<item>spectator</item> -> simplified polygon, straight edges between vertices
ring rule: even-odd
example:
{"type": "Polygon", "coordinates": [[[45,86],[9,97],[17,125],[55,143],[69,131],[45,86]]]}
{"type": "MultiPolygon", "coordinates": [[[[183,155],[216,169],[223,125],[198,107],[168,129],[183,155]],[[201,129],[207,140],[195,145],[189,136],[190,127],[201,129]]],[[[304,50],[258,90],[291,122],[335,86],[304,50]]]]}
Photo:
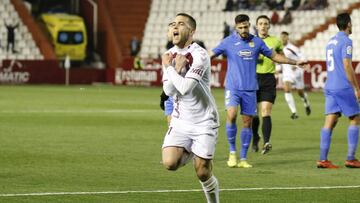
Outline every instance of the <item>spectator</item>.
{"type": "Polygon", "coordinates": [[[225,11],[233,11],[234,9],[234,5],[235,7],[233,0],[227,0],[226,2],[225,9],[222,10],[225,11]]]}
{"type": "Polygon", "coordinates": [[[292,0],[292,4],[290,8],[290,10],[297,10],[301,4],[302,0],[292,0]]]}
{"type": "Polygon", "coordinates": [[[328,7],[328,1],[326,0],[317,0],[316,6],[317,5],[316,9],[323,9],[327,7],[328,7]]]}
{"type": "Polygon", "coordinates": [[[15,49],[15,29],[17,29],[19,25],[19,23],[18,23],[15,25],[7,24],[5,20],[4,21],[5,25],[7,29],[7,52],[8,52],[11,45],[12,53],[17,53],[17,51],[15,49]]]}
{"type": "Polygon", "coordinates": [[[286,25],[291,23],[292,21],[292,15],[289,8],[285,8],[285,13],[282,19],[279,23],[280,24],[282,24],[286,25]]]}
{"type": "Polygon", "coordinates": [[[272,14],[271,16],[271,20],[270,21],[272,25],[273,23],[273,25],[278,23],[279,21],[279,16],[276,10],[274,9],[272,14]]]}
{"type": "Polygon", "coordinates": [[[223,38],[225,38],[230,35],[230,27],[225,21],[224,23],[223,38]]]}
{"type": "Polygon", "coordinates": [[[302,10],[313,10],[317,8],[317,0],[306,0],[304,4],[298,9],[302,10]]]}
{"type": "Polygon", "coordinates": [[[141,43],[137,38],[135,35],[130,42],[130,44],[131,56],[135,56],[139,53],[140,49],[141,43]]]}
{"type": "Polygon", "coordinates": [[[249,9],[250,3],[249,5],[249,0],[237,0],[236,4],[237,8],[237,10],[241,10],[242,9],[244,10],[249,9]]]}

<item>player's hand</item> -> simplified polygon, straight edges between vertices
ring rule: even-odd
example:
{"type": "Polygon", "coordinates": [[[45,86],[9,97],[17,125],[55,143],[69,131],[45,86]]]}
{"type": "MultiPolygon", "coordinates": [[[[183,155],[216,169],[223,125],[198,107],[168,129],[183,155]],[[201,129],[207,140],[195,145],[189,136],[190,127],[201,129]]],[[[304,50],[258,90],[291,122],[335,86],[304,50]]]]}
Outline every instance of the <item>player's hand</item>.
{"type": "Polygon", "coordinates": [[[176,63],[175,67],[177,72],[180,73],[181,69],[186,66],[186,65],[188,62],[187,58],[183,55],[179,54],[177,54],[175,58],[175,65],[176,63]]]}
{"type": "Polygon", "coordinates": [[[162,65],[165,67],[170,66],[172,62],[172,56],[168,53],[166,53],[162,55],[162,65]]]}
{"type": "Polygon", "coordinates": [[[297,60],[296,65],[303,67],[301,68],[305,68],[306,65],[309,65],[308,61],[306,61],[300,60],[302,61],[298,61],[297,60]]]}
{"type": "Polygon", "coordinates": [[[165,93],[163,90],[160,96],[160,108],[163,110],[165,110],[165,101],[169,98],[165,93]]]}

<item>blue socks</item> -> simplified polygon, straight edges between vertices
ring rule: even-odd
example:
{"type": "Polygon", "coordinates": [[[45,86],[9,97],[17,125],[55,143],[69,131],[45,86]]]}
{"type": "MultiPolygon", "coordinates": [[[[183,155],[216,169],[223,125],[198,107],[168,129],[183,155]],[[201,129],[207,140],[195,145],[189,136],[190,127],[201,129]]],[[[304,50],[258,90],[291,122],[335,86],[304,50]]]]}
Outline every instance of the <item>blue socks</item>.
{"type": "MultiPolygon", "coordinates": [[[[241,142],[241,146],[240,159],[246,159],[247,155],[247,152],[251,141],[252,135],[252,130],[249,128],[242,128],[240,135],[241,142]]],[[[231,152],[235,152],[236,150],[236,142],[237,128],[236,124],[230,124],[226,123],[226,130],[229,146],[230,153],[231,152]]]]}
{"type": "Polygon", "coordinates": [[[252,132],[251,128],[242,128],[240,135],[242,147],[241,148],[240,156],[240,160],[242,160],[246,159],[247,155],[247,153],[252,136],[252,132]]]}
{"type": "Polygon", "coordinates": [[[235,152],[236,150],[236,139],[237,131],[237,127],[235,123],[234,124],[230,124],[226,123],[226,131],[229,145],[230,151],[231,152],[235,152]]]}
{"type": "MultiPolygon", "coordinates": [[[[358,143],[359,135],[359,127],[350,125],[348,128],[348,153],[347,160],[353,160],[355,159],[355,155],[358,143]]],[[[327,156],[329,151],[331,140],[331,135],[332,131],[329,129],[324,128],[321,130],[320,141],[320,160],[327,160],[327,156]]]]}
{"type": "Polygon", "coordinates": [[[347,160],[354,160],[355,158],[355,154],[357,147],[358,143],[359,131],[359,127],[351,125],[351,126],[348,127],[348,153],[347,160]]]}
{"type": "Polygon", "coordinates": [[[327,156],[329,151],[331,141],[331,137],[332,131],[330,129],[322,128],[320,136],[320,160],[327,160],[327,156]]]}

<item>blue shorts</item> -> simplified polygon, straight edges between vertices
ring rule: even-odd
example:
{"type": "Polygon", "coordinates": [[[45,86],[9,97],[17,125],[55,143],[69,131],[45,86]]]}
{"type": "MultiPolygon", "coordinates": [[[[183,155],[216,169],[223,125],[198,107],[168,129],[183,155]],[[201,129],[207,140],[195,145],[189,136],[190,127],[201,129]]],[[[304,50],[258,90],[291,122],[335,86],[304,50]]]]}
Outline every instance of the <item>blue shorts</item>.
{"type": "Polygon", "coordinates": [[[325,100],[325,114],[343,113],[345,116],[350,117],[359,114],[360,110],[359,109],[359,105],[357,100],[353,89],[351,88],[347,88],[349,89],[333,90],[324,90],[325,100]]]}
{"type": "Polygon", "coordinates": [[[240,110],[241,108],[240,114],[245,115],[253,116],[257,114],[256,110],[257,110],[256,90],[252,91],[251,91],[231,90],[225,89],[225,104],[226,108],[231,107],[236,107],[240,105],[240,110]]]}
{"type": "Polygon", "coordinates": [[[168,97],[168,98],[164,103],[165,110],[164,113],[167,117],[168,116],[172,114],[174,106],[173,108],[173,99],[172,97],[168,97]]]}

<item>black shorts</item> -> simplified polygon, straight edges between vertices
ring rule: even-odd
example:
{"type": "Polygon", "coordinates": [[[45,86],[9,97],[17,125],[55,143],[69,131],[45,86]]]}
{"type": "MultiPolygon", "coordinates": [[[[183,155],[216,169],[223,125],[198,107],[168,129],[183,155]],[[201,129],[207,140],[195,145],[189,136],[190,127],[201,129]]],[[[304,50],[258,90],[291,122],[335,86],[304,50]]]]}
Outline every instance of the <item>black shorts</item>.
{"type": "Polygon", "coordinates": [[[259,88],[257,91],[257,102],[267,101],[272,103],[274,104],[276,96],[276,79],[274,74],[270,73],[266,74],[257,74],[257,79],[259,87],[259,88]]]}

